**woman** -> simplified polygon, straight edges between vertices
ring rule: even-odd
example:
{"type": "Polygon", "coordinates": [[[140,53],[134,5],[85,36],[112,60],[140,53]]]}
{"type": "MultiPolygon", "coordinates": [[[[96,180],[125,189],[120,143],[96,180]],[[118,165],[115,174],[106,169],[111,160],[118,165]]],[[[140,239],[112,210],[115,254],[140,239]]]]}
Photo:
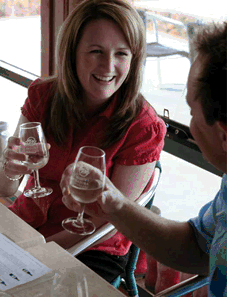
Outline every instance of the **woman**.
{"type": "MultiPolygon", "coordinates": [[[[86,145],[98,146],[106,151],[106,174],[119,190],[123,192],[128,198],[135,199],[149,186],[155,163],[159,158],[166,130],[163,122],[156,114],[152,107],[147,103],[139,92],[141,86],[143,62],[145,56],[146,44],[143,23],[136,11],[126,2],[119,0],[108,1],[100,0],[86,0],[77,6],[68,17],[62,27],[58,40],[56,66],[57,72],[55,76],[45,80],[38,80],[31,84],[14,137],[9,140],[8,148],[4,153],[6,160],[2,182],[9,196],[17,189],[19,183],[14,176],[30,172],[25,166],[11,163],[13,159],[24,160],[24,155],[16,152],[12,148],[20,143],[18,137],[19,125],[25,122],[38,121],[42,123],[47,140],[50,145],[50,156],[48,164],[39,171],[42,186],[48,186],[53,189],[53,193],[45,198],[33,199],[21,195],[9,208],[44,235],[47,241],[53,240],[65,248],[73,245],[82,237],[62,231],[61,223],[63,219],[73,216],[74,212],[66,208],[62,201],[62,194],[59,184],[65,168],[74,161],[80,147],[86,145]]],[[[117,275],[123,272],[127,259],[127,253],[131,244],[121,233],[117,233],[109,239],[95,246],[91,250],[80,255],[79,259],[111,283],[117,275]]],[[[106,222],[102,219],[93,219],[97,227],[106,222]]],[[[26,189],[33,186],[33,176],[28,179],[26,189]]]]}

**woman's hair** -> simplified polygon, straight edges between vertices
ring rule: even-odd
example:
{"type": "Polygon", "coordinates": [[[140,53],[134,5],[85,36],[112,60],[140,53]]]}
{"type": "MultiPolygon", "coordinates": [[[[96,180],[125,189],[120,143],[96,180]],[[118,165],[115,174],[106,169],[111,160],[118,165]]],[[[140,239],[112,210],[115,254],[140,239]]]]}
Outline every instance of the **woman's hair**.
{"type": "Polygon", "coordinates": [[[90,21],[100,19],[106,19],[114,21],[120,27],[124,34],[132,53],[131,67],[128,76],[120,88],[118,94],[118,100],[117,107],[110,119],[110,124],[105,130],[104,134],[105,136],[100,145],[104,148],[109,146],[122,138],[129,126],[142,108],[143,96],[139,93],[142,81],[143,62],[146,54],[146,49],[145,28],[142,19],[133,7],[128,3],[123,0],[86,0],[82,2],[72,11],[63,24],[59,33],[56,51],[56,75],[44,82],[52,82],[52,99],[48,111],[48,115],[45,119],[44,126],[44,130],[48,130],[53,136],[55,140],[58,144],[62,144],[67,140],[68,132],[71,127],[75,130],[81,128],[86,118],[84,111],[84,103],[82,99],[82,87],[78,79],[76,71],[76,51],[85,27],[90,21]]]}
{"type": "Polygon", "coordinates": [[[204,26],[197,34],[194,43],[199,57],[203,57],[202,69],[196,83],[196,100],[200,100],[207,124],[212,125],[217,121],[220,121],[227,125],[227,21],[222,24],[213,24],[204,26]]]}

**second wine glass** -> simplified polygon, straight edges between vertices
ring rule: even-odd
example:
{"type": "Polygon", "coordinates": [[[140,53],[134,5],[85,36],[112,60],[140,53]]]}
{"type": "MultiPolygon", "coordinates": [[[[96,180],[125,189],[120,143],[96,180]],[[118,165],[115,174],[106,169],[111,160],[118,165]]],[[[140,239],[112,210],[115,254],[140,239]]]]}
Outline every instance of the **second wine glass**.
{"type": "Polygon", "coordinates": [[[19,134],[19,138],[21,139],[20,152],[24,153],[26,157],[26,160],[21,162],[29,168],[33,170],[34,180],[35,185],[34,188],[30,189],[24,191],[24,195],[27,197],[36,198],[44,197],[51,194],[54,191],[50,188],[45,188],[40,186],[39,178],[39,174],[38,170],[43,167],[48,163],[49,157],[49,152],[44,134],[40,122],[29,122],[20,125],[19,134]]]}
{"type": "Polygon", "coordinates": [[[68,218],[63,221],[62,225],[68,232],[77,234],[84,235],[92,234],[95,229],[95,225],[89,220],[83,218],[84,210],[86,204],[94,202],[103,190],[105,183],[106,168],[105,163],[105,152],[97,147],[85,146],[81,147],[77,155],[70,178],[69,183],[69,188],[71,196],[78,202],[80,203],[81,208],[78,214],[77,218],[68,218]]]}

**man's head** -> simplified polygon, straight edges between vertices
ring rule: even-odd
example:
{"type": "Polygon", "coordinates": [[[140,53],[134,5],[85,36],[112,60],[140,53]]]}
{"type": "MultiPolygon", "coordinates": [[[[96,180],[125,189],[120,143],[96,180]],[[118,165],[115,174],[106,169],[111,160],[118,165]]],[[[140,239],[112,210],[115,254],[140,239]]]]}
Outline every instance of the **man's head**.
{"type": "Polygon", "coordinates": [[[190,70],[188,82],[187,102],[191,108],[192,118],[190,126],[191,132],[202,152],[205,158],[217,168],[223,172],[227,172],[227,23],[220,25],[214,25],[214,24],[204,27],[202,31],[198,33],[195,42],[195,44],[198,55],[190,70]]]}

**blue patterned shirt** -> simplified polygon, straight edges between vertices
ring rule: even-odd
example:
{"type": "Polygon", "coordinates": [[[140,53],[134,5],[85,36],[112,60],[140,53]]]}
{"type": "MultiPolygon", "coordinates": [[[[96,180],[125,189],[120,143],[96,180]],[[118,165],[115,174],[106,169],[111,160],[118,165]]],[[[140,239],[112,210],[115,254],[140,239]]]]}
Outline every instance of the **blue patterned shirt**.
{"type": "Polygon", "coordinates": [[[192,226],[195,232],[199,245],[203,251],[210,255],[210,276],[209,291],[208,296],[211,297],[227,297],[227,175],[224,173],[222,180],[221,187],[215,198],[215,199],[203,206],[199,213],[198,217],[189,220],[189,222],[192,226]]]}

